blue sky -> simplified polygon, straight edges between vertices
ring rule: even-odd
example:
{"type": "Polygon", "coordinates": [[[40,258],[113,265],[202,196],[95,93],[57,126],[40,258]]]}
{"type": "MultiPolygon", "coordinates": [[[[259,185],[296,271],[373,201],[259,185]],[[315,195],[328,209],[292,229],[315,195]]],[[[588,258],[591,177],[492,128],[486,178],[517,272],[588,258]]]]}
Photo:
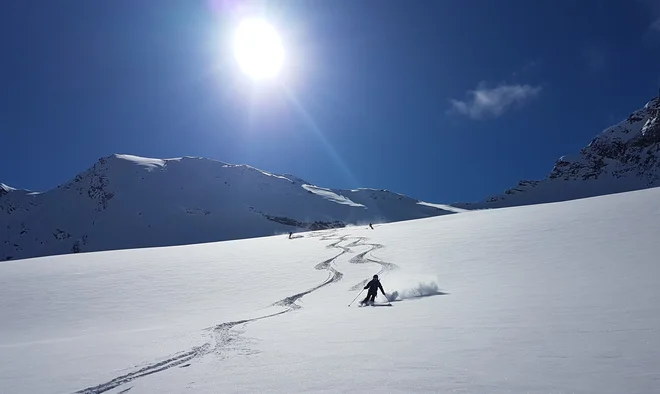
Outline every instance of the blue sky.
{"type": "Polygon", "coordinates": [[[657,95],[660,84],[660,7],[653,1],[444,0],[436,2],[303,0],[251,3],[235,0],[171,1],[167,0],[98,2],[61,0],[50,2],[4,2],[0,4],[0,122],[1,134],[0,181],[15,187],[44,191],[70,179],[102,157],[119,152],[151,157],[203,156],[233,163],[245,163],[273,172],[295,174],[321,186],[342,188],[361,187],[385,188],[432,202],[475,201],[500,192],[522,179],[544,178],[560,155],[576,152],[604,128],[619,121],[657,95]],[[264,16],[279,30],[287,53],[284,71],[279,80],[255,83],[241,73],[230,50],[230,37],[240,18],[253,12],[264,16]]]}

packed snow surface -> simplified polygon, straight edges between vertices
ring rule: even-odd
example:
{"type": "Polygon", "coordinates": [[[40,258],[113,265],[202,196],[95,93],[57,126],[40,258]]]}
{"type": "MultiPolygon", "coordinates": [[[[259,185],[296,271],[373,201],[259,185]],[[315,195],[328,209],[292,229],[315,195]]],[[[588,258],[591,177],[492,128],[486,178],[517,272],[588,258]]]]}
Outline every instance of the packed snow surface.
{"type": "MultiPolygon", "coordinates": [[[[657,238],[660,233],[660,188],[654,189],[559,203],[480,211],[375,226],[374,231],[365,226],[298,234],[294,239],[282,236],[195,245],[54,256],[0,263],[0,393],[360,393],[371,390],[392,393],[657,393],[660,387],[660,300],[657,238]],[[377,272],[387,293],[394,299],[388,307],[357,307],[363,285],[377,272]]],[[[381,294],[376,301],[387,303],[381,294]]]]}

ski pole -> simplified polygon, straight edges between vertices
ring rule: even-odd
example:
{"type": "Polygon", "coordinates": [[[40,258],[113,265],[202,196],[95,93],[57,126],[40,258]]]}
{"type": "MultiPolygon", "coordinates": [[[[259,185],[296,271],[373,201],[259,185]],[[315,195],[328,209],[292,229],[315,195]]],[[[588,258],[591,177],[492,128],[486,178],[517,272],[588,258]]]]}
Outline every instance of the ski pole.
{"type": "Polygon", "coordinates": [[[361,295],[364,290],[363,288],[360,293],[352,300],[354,301],[350,301],[352,302],[348,304],[349,308],[353,302],[361,295]]]}
{"type": "Polygon", "coordinates": [[[383,292],[382,295],[383,293],[383,295],[386,299],[389,305],[390,303],[391,305],[391,302],[388,296],[383,292]]]}

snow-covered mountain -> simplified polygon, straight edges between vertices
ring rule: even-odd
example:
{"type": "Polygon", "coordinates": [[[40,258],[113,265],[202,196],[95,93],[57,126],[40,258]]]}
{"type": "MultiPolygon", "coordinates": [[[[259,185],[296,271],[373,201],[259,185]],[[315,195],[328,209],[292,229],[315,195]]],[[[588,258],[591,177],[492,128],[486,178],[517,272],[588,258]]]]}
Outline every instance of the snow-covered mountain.
{"type": "Polygon", "coordinates": [[[452,213],[452,208],[428,204],[390,191],[369,189],[345,190],[328,189],[312,185],[297,177],[272,174],[246,165],[233,165],[203,158],[151,159],[127,155],[113,155],[99,160],[94,166],[58,188],[42,193],[14,189],[4,184],[0,186],[0,260],[16,259],[57,254],[186,244],[264,236],[282,233],[338,227],[353,224],[379,223],[421,218],[452,213]]]}
{"type": "Polygon", "coordinates": [[[16,259],[56,254],[185,244],[256,237],[295,231],[342,227],[346,225],[400,221],[454,213],[466,210],[536,204],[562,201],[660,186],[660,98],[655,98],[620,123],[605,130],[577,154],[560,158],[544,180],[525,181],[499,195],[480,202],[455,203],[451,206],[427,203],[385,190],[365,189],[343,190],[318,187],[292,175],[276,175],[245,165],[233,165],[203,158],[151,159],[127,155],[115,155],[101,159],[92,167],[67,184],[43,193],[18,190],[0,183],[0,260],[16,259]]]}
{"type": "MultiPolygon", "coordinates": [[[[558,203],[471,212],[374,226],[375,230],[360,226],[301,233],[294,241],[281,236],[194,245],[54,256],[0,263],[0,393],[35,394],[138,394],[359,393],[374,391],[396,394],[425,393],[497,394],[501,393],[658,394],[660,386],[660,302],[657,236],[660,232],[660,188],[558,203]],[[391,307],[357,307],[365,281],[378,272],[391,307]]],[[[387,302],[380,293],[375,301],[387,302]]]]}
{"type": "Polygon", "coordinates": [[[555,164],[549,175],[544,180],[521,180],[516,187],[506,190],[504,194],[492,197],[482,202],[453,204],[454,206],[469,209],[493,208],[554,202],[622,192],[660,186],[660,96],[650,101],[642,108],[634,112],[625,120],[603,131],[577,154],[561,157],[555,164]]]}

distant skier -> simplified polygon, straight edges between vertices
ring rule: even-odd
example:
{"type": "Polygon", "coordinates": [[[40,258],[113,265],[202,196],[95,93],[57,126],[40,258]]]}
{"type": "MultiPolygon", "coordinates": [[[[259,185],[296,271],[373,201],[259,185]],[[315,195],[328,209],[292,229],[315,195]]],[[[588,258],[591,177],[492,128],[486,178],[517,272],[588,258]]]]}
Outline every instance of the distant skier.
{"type": "Polygon", "coordinates": [[[289,233],[289,239],[293,238],[292,237],[292,234],[294,233],[290,232],[289,233]]]}
{"type": "Polygon", "coordinates": [[[372,223],[369,223],[369,227],[373,230],[374,229],[372,223]]]}
{"type": "Polygon", "coordinates": [[[372,281],[368,282],[364,289],[369,289],[367,295],[365,299],[361,301],[362,305],[369,303],[373,303],[377,295],[377,292],[379,288],[384,297],[389,300],[383,289],[382,285],[378,279],[378,275],[374,275],[372,281]]]}

